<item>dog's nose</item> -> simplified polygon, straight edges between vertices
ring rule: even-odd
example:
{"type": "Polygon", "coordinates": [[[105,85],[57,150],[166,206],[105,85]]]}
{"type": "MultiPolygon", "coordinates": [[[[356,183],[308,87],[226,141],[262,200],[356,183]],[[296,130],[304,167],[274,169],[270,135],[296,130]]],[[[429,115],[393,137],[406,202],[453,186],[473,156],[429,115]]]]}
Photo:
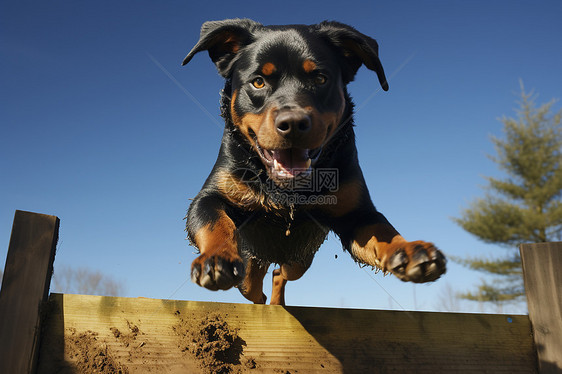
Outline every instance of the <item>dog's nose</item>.
{"type": "Polygon", "coordinates": [[[277,116],[275,120],[275,124],[276,130],[278,134],[284,137],[297,137],[305,134],[310,130],[311,126],[311,119],[307,114],[299,112],[291,111],[281,111],[277,116]]]}

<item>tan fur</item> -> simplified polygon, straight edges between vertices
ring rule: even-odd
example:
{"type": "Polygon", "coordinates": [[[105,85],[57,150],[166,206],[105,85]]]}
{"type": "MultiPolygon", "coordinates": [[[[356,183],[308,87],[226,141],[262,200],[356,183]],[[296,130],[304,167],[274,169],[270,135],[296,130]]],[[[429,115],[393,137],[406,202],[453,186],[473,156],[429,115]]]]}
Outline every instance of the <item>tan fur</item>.
{"type": "Polygon", "coordinates": [[[203,227],[195,235],[195,245],[203,255],[210,254],[208,255],[220,254],[224,258],[228,260],[233,260],[239,258],[237,249],[236,228],[233,221],[223,212],[220,212],[220,216],[218,220],[203,227]]]}
{"type": "Polygon", "coordinates": [[[361,227],[355,231],[355,238],[352,243],[351,248],[351,253],[357,261],[379,268],[386,271],[386,262],[391,254],[402,244],[407,243],[405,239],[390,225],[382,223],[378,223],[361,227]]]}
{"type": "Polygon", "coordinates": [[[279,205],[267,199],[265,194],[253,190],[248,184],[226,171],[221,170],[217,174],[217,187],[222,194],[224,196],[232,203],[246,210],[264,209],[266,211],[274,211],[282,209],[279,205]]]}
{"type": "Polygon", "coordinates": [[[305,60],[302,65],[303,69],[306,73],[310,73],[314,71],[317,68],[316,63],[310,60],[305,60]]]}
{"type": "Polygon", "coordinates": [[[268,62],[263,65],[261,70],[264,75],[267,76],[271,75],[272,74],[277,70],[275,65],[273,63],[269,62],[268,62]]]}

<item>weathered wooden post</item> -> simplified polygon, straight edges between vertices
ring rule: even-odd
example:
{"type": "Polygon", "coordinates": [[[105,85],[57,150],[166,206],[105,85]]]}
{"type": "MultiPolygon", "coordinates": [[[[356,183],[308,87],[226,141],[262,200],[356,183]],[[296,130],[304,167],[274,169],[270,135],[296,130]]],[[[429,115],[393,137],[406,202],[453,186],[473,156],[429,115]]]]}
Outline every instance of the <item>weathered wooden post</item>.
{"type": "Polygon", "coordinates": [[[26,374],[35,372],[40,338],[41,307],[47,299],[52,273],[60,220],[56,217],[48,215],[27,212],[17,210],[15,214],[0,294],[0,373],[26,374]]]}
{"type": "Polygon", "coordinates": [[[538,356],[539,374],[562,373],[562,242],[550,243],[523,244],[520,248],[529,313],[529,317],[533,328],[533,335],[538,356]]]}
{"type": "MultiPolygon", "coordinates": [[[[126,357],[131,371],[144,372],[147,364],[156,370],[174,368],[183,372],[193,372],[198,364],[177,344],[178,334],[172,327],[182,321],[178,316],[205,315],[218,312],[236,328],[240,328],[240,336],[245,343],[244,353],[263,369],[278,370],[281,366],[309,373],[326,369],[330,372],[367,372],[380,367],[390,371],[427,373],[442,372],[488,372],[535,373],[537,368],[536,353],[541,374],[560,373],[562,366],[562,242],[521,245],[521,254],[529,307],[529,316],[490,315],[287,307],[283,308],[257,305],[206,303],[186,301],[116,298],[102,296],[60,295],[51,299],[58,307],[50,311],[56,318],[46,324],[45,337],[65,339],[73,330],[64,328],[67,324],[77,331],[94,331],[107,352],[112,350],[117,358],[126,357]],[[111,330],[117,326],[130,329],[130,321],[139,322],[135,329],[142,329],[143,341],[133,347],[123,344],[111,330]],[[532,338],[530,320],[534,329],[532,338]],[[103,318],[93,317],[101,313],[103,318]]],[[[59,219],[53,216],[16,211],[0,296],[0,373],[35,374],[42,323],[42,307],[47,299],[58,235],[59,219]]],[[[76,364],[71,357],[65,357],[66,344],[41,349],[40,360],[45,373],[53,372],[47,368],[76,364]]]]}

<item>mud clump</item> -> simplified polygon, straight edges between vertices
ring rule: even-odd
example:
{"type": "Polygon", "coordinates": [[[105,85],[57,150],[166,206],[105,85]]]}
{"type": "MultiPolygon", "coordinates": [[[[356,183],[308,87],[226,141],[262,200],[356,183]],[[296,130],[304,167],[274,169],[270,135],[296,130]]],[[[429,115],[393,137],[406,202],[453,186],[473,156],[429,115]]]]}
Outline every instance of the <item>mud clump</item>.
{"type": "Polygon", "coordinates": [[[69,357],[79,373],[122,374],[129,374],[128,368],[117,361],[112,355],[105,344],[99,341],[97,333],[89,331],[78,333],[73,328],[70,335],[66,338],[65,345],[65,349],[69,357]]]}
{"type": "MultiPolygon", "coordinates": [[[[244,340],[239,337],[237,329],[231,327],[220,314],[210,314],[200,319],[190,318],[184,319],[180,317],[180,313],[178,310],[175,314],[179,317],[179,323],[172,327],[179,338],[178,347],[184,352],[189,353],[196,357],[202,369],[211,374],[229,374],[240,373],[242,368],[241,357],[243,352],[243,348],[246,344],[244,340]]],[[[251,362],[248,366],[248,360],[244,360],[246,368],[256,368],[255,361],[251,360],[251,362]]]]}
{"type": "Polygon", "coordinates": [[[117,327],[111,327],[110,330],[115,338],[121,342],[125,347],[133,346],[136,340],[138,335],[141,334],[139,328],[131,322],[127,321],[127,324],[129,331],[128,333],[120,331],[117,327]]]}

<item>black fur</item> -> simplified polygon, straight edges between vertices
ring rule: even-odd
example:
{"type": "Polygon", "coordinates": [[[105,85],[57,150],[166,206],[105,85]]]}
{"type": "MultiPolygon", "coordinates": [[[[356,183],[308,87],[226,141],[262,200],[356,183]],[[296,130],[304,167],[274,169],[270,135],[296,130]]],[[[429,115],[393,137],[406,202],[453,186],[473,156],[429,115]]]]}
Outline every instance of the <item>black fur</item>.
{"type": "MultiPolygon", "coordinates": [[[[388,228],[378,240],[390,241],[397,234],[385,217],[375,209],[368,192],[358,161],[352,117],[353,105],[346,88],[362,64],[375,72],[383,89],[388,91],[388,84],[378,56],[378,46],[376,41],[341,23],[325,22],[315,25],[265,26],[250,20],[234,20],[207,22],[202,26],[200,40],[182,62],[185,66],[199,51],[206,50],[225,81],[221,99],[221,113],[225,121],[225,128],[217,160],[209,176],[188,210],[186,227],[191,242],[197,246],[197,234],[205,230],[212,235],[214,226],[225,214],[234,224],[238,254],[246,264],[251,259],[263,266],[271,264],[299,264],[307,268],[329,231],[333,231],[340,237],[343,246],[359,262],[367,262],[351,250],[358,228],[379,224],[388,228]],[[329,207],[309,202],[311,198],[337,196],[337,189],[326,186],[305,190],[287,186],[271,175],[262,153],[273,153],[278,149],[307,149],[307,156],[319,153],[305,179],[319,177],[319,173],[332,170],[338,173],[338,187],[352,184],[355,197],[339,196],[350,204],[329,207]],[[260,146],[273,140],[256,132],[254,128],[245,129],[241,118],[252,114],[264,127],[269,115],[279,117],[282,111],[296,115],[299,121],[287,122],[292,126],[303,125],[303,134],[320,118],[339,118],[335,125],[320,124],[315,128],[328,133],[320,147],[306,145],[314,142],[295,135],[296,130],[292,127],[293,135],[275,138],[277,146],[263,152],[260,146]],[[251,200],[234,201],[224,187],[236,189],[238,181],[244,185],[232,194],[246,192],[251,200]],[[307,203],[279,200],[280,196],[297,196],[307,203]],[[267,61],[272,67],[261,73],[267,61]]],[[[215,290],[218,280],[199,280],[201,266],[198,262],[195,267],[196,282],[215,290]]],[[[233,281],[224,288],[234,285],[242,279],[239,274],[227,277],[233,281]]],[[[222,276],[222,269],[210,273],[209,278],[222,276]]],[[[324,134],[307,134],[311,139],[322,138],[324,134]]],[[[274,131],[280,132],[282,127],[276,123],[274,131]]],[[[216,250],[212,256],[221,257],[220,251],[216,250]]]]}

